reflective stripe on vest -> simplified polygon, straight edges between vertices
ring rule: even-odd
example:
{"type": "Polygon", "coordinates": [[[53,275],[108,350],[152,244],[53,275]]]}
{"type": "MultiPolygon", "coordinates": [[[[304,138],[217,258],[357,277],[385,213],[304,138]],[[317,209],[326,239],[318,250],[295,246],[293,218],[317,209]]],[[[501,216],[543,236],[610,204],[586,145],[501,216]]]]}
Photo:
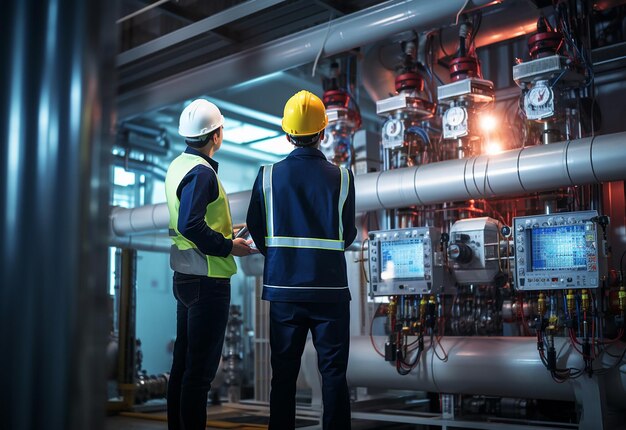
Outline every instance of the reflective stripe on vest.
{"type": "Polygon", "coordinates": [[[343,210],[348,194],[349,186],[349,175],[347,169],[340,167],[340,192],[338,204],[339,225],[338,228],[338,239],[296,237],[274,236],[274,216],[273,193],[272,183],[273,165],[263,167],[263,185],[266,213],[267,235],[265,242],[266,247],[282,247],[301,248],[320,249],[344,251],[343,228],[343,222],[342,218],[343,210]]]}
{"type": "Polygon", "coordinates": [[[273,212],[273,206],[272,183],[273,164],[269,166],[263,166],[263,184],[265,203],[266,211],[267,229],[268,237],[273,237],[274,233],[273,212]]]}

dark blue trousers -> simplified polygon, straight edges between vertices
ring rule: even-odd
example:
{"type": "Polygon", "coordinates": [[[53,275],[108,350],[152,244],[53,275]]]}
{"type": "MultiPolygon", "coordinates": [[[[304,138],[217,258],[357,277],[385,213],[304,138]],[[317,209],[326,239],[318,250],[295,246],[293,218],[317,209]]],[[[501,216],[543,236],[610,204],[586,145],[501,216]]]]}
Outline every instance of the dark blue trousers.
{"type": "Polygon", "coordinates": [[[322,390],[324,410],[323,417],[323,430],[347,430],[351,429],[350,418],[350,402],[346,376],[349,352],[350,320],[350,312],[349,301],[337,303],[324,303],[270,302],[270,337],[272,376],[270,400],[270,415],[269,430],[290,430],[295,428],[295,406],[296,382],[300,367],[301,359],[309,329],[317,352],[319,370],[322,376],[322,390]]]}
{"type": "Polygon", "coordinates": [[[206,418],[207,396],[219,365],[229,312],[230,298],[230,280],[204,277],[193,277],[175,273],[173,287],[174,295],[177,301],[177,337],[175,343],[167,396],[168,424],[169,430],[197,430],[206,428],[206,418]]]}

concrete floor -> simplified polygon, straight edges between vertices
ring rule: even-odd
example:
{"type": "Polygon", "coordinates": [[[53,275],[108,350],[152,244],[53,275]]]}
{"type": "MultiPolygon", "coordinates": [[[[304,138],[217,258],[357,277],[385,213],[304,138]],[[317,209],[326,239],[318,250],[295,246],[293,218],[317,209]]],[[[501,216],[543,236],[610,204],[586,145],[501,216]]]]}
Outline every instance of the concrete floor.
{"type": "MultiPolygon", "coordinates": [[[[267,429],[266,423],[267,411],[257,407],[247,408],[239,406],[233,408],[226,405],[220,406],[210,406],[207,410],[208,430],[221,430],[225,429],[238,430],[262,430],[267,429]],[[227,418],[236,418],[240,423],[227,422],[227,418]]],[[[112,416],[106,418],[105,430],[167,430],[166,414],[163,410],[154,412],[128,413],[112,416]]],[[[418,426],[377,422],[369,422],[362,420],[352,420],[352,430],[410,430],[423,428],[418,426]]],[[[297,429],[302,430],[311,430],[322,429],[318,424],[313,424],[313,418],[306,416],[302,416],[297,429]]],[[[305,415],[309,414],[305,410],[305,415]]]]}

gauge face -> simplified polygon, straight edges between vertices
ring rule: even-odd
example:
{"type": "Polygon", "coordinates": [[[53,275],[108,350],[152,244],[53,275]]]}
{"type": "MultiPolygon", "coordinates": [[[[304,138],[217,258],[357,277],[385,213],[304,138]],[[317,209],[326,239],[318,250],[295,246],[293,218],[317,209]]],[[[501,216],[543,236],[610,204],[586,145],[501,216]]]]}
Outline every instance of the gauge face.
{"type": "Polygon", "coordinates": [[[466,117],[466,112],[464,108],[457,106],[448,110],[445,115],[446,121],[450,126],[455,127],[463,123],[466,117]]]}
{"type": "Polygon", "coordinates": [[[392,120],[387,121],[384,126],[384,134],[389,137],[395,137],[399,135],[402,131],[403,126],[402,125],[400,121],[395,119],[390,119],[392,120]]]}
{"type": "Polygon", "coordinates": [[[528,101],[531,106],[538,107],[544,105],[549,102],[552,96],[552,91],[547,87],[541,86],[537,86],[530,91],[528,95],[528,101]]]}

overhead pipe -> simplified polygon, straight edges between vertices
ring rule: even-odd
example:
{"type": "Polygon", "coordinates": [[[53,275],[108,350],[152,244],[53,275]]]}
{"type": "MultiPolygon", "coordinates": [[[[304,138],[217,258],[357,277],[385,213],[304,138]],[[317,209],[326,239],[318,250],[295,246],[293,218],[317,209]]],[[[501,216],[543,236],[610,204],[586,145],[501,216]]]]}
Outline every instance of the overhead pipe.
{"type": "MultiPolygon", "coordinates": [[[[459,11],[467,2],[463,0],[441,0],[428,2],[421,0],[392,0],[302,31],[214,61],[143,87],[121,94],[118,98],[118,117],[129,118],[174,103],[262,76],[313,62],[321,52],[325,56],[330,56],[372,43],[404,31],[417,29],[426,30],[450,23],[459,11]]],[[[498,3],[500,0],[472,0],[472,9],[498,3]]]]}
{"type": "Polygon", "coordinates": [[[151,176],[156,179],[163,181],[165,180],[166,170],[162,167],[155,163],[144,160],[138,160],[124,156],[115,154],[113,158],[114,165],[121,167],[125,169],[143,173],[151,176]]]}
{"type": "MultiPolygon", "coordinates": [[[[494,7],[485,12],[479,33],[476,35],[475,44],[477,48],[497,43],[527,34],[536,30],[536,23],[540,12],[525,0],[509,0],[505,3],[494,7]]],[[[395,94],[394,80],[395,74],[392,68],[393,62],[400,52],[399,42],[389,39],[372,45],[365,53],[362,76],[363,84],[367,92],[374,101],[389,97],[390,94],[395,94]]],[[[441,31],[443,50],[450,55],[454,55],[459,45],[458,26],[453,26],[441,31]]],[[[440,51],[439,41],[435,38],[434,52],[440,51]]],[[[441,77],[447,82],[449,78],[445,75],[441,77]]],[[[443,51],[438,56],[443,57],[443,51]]]]}
{"type": "MultiPolygon", "coordinates": [[[[412,206],[439,204],[444,202],[509,197],[535,192],[554,190],[558,188],[621,180],[626,180],[626,132],[512,150],[493,155],[482,155],[464,159],[457,159],[406,168],[355,176],[356,212],[363,212],[412,206]]],[[[122,235],[167,228],[169,219],[166,204],[157,204],[131,209],[115,208],[110,215],[113,234],[122,235]]],[[[233,224],[244,223],[251,192],[245,191],[229,195],[233,224]]]]}

